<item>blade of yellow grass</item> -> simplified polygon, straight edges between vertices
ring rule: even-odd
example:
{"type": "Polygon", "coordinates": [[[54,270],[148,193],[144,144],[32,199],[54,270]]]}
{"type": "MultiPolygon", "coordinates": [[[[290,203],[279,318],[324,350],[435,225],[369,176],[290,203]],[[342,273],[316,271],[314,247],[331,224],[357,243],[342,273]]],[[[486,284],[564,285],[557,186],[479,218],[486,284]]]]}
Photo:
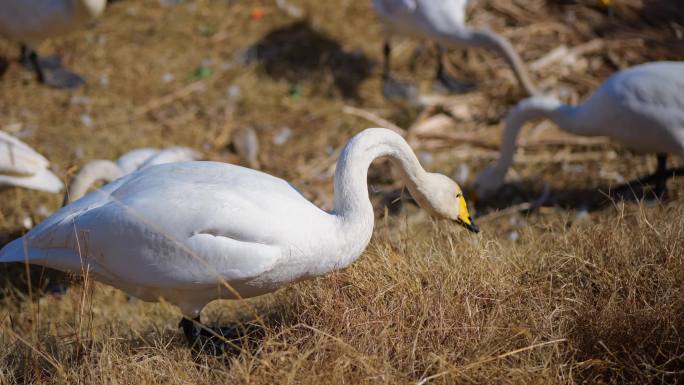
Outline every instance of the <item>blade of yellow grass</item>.
{"type": "Polygon", "coordinates": [[[567,341],[566,337],[561,339],[558,339],[535,344],[522,348],[517,349],[500,355],[475,362],[460,368],[452,369],[438,373],[422,379],[416,385],[424,385],[429,381],[455,372],[467,370],[485,363],[493,361],[517,354],[526,351],[550,345],[556,344],[567,341]]]}

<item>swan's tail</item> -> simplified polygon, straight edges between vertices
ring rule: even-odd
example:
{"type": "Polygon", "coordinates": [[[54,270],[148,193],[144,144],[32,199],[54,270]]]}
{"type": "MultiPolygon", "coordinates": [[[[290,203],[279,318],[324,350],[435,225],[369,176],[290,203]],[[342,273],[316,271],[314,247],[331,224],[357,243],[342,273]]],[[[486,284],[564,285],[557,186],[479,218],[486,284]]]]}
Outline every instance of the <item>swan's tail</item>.
{"type": "Polygon", "coordinates": [[[28,250],[25,249],[24,244],[24,238],[22,237],[11,242],[3,247],[0,251],[0,263],[19,262],[30,260],[28,250]]]}

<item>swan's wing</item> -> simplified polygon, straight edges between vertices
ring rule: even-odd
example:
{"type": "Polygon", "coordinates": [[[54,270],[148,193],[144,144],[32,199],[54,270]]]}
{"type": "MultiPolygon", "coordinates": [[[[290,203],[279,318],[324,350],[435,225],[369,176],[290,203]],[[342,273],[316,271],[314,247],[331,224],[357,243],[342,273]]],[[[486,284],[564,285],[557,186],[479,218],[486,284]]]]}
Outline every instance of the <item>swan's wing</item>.
{"type": "Polygon", "coordinates": [[[140,169],[155,165],[169,163],[191,161],[199,159],[201,156],[198,152],[190,148],[177,146],[178,147],[169,147],[158,152],[139,166],[140,169]]]}
{"type": "MultiPolygon", "coordinates": [[[[63,208],[23,237],[31,260],[52,267],[51,254],[56,250],[72,250],[69,262],[61,252],[57,268],[79,272],[85,255],[109,281],[128,287],[188,288],[220,284],[223,280],[231,282],[250,280],[271,269],[279,260],[288,245],[283,239],[292,239],[290,232],[303,233],[290,220],[293,212],[306,215],[306,209],[318,210],[285,182],[266,174],[236,166],[211,162],[188,162],[154,166],[129,175],[63,208]]],[[[24,259],[20,248],[0,252],[0,261],[24,259]]]]}
{"type": "Polygon", "coordinates": [[[0,173],[18,176],[28,176],[48,167],[49,163],[47,159],[38,153],[30,147],[16,138],[4,132],[0,131],[0,173]]]}
{"type": "Polygon", "coordinates": [[[30,176],[16,176],[0,175],[0,185],[8,185],[43,191],[54,193],[60,192],[63,188],[63,183],[56,175],[47,169],[39,169],[37,172],[30,176]]]}
{"type": "Polygon", "coordinates": [[[684,113],[684,63],[674,62],[655,62],[636,66],[618,73],[607,81],[615,98],[622,102],[642,106],[673,110],[673,113],[684,113]]]}
{"type": "Polygon", "coordinates": [[[158,153],[160,150],[153,148],[142,148],[138,149],[132,150],[121,156],[115,163],[121,168],[123,174],[126,175],[136,170],[148,160],[158,153]]]}
{"type": "Polygon", "coordinates": [[[641,151],[650,152],[680,153],[684,139],[684,75],[684,63],[664,62],[656,62],[637,66],[618,72],[609,78],[579,107],[577,121],[582,121],[582,129],[593,135],[606,135],[615,140],[641,151]]]}

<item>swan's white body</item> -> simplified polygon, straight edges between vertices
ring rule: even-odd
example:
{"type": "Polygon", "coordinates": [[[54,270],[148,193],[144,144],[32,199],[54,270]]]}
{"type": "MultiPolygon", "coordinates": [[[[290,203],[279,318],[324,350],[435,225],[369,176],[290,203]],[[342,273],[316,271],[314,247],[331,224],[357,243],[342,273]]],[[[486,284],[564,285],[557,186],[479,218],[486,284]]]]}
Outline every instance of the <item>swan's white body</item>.
{"type": "Polygon", "coordinates": [[[137,170],[156,165],[168,163],[198,160],[201,154],[189,148],[176,146],[163,149],[147,148],[135,149],[121,156],[115,163],[107,160],[95,160],[90,162],[81,168],[71,181],[65,200],[66,203],[70,203],[84,196],[90,187],[97,181],[102,180],[106,182],[110,182],[121,177],[137,170]]]}
{"type": "Polygon", "coordinates": [[[87,270],[98,279],[145,300],[153,301],[161,297],[179,306],[185,315],[194,318],[207,303],[216,298],[250,297],[273,291],[289,283],[323,274],[347,266],[360,255],[371,238],[374,219],[366,182],[367,170],[372,160],[380,156],[389,156],[401,166],[409,189],[420,204],[435,216],[455,220],[473,229],[459,186],[443,175],[424,172],[404,139],[387,129],[368,129],[350,140],[339,160],[335,180],[335,211],[329,214],[311,203],[286,181],[255,170],[218,162],[194,162],[174,163],[145,168],[128,175],[61,209],[22,238],[15,240],[0,251],[0,262],[23,261],[78,273],[87,270]]]}
{"type": "Polygon", "coordinates": [[[522,62],[515,50],[506,39],[495,33],[487,30],[478,30],[468,27],[465,23],[467,0],[373,0],[374,9],[385,26],[388,34],[397,34],[434,41],[444,47],[474,47],[487,48],[497,51],[510,65],[523,88],[530,94],[536,94],[537,90],[531,82],[522,62]]]}
{"type": "Polygon", "coordinates": [[[80,27],[93,18],[99,16],[104,10],[107,0],[1,0],[0,5],[0,36],[34,46],[44,40],[68,33],[80,27]]]}
{"type": "Polygon", "coordinates": [[[478,196],[486,196],[495,191],[502,183],[506,173],[513,160],[516,139],[522,125],[529,120],[540,118],[548,118],[555,122],[561,129],[578,135],[589,136],[606,136],[635,150],[643,152],[684,156],[684,62],[654,62],[640,65],[618,72],[605,81],[585,102],[577,106],[565,105],[552,97],[533,97],[522,101],[508,114],[503,133],[501,156],[495,165],[484,170],[479,174],[476,183],[478,196]]]}
{"type": "Polygon", "coordinates": [[[467,0],[373,0],[374,9],[389,32],[417,38],[435,40],[446,45],[452,42],[448,36],[460,36],[464,32],[467,0]]]}
{"type": "Polygon", "coordinates": [[[0,186],[14,186],[56,193],[62,190],[63,185],[59,178],[48,169],[50,161],[16,138],[4,132],[0,131],[0,186]]]}

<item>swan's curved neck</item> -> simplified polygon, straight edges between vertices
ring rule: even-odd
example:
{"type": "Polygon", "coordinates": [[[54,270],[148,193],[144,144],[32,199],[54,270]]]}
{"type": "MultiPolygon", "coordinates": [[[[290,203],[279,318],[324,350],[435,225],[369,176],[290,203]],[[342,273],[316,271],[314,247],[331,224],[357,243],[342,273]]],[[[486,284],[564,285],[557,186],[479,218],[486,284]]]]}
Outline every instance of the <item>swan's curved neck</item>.
{"type": "Polygon", "coordinates": [[[531,80],[523,62],[517,52],[507,39],[500,35],[492,31],[484,29],[485,30],[471,30],[466,36],[466,42],[471,46],[491,49],[495,51],[504,58],[512,69],[519,83],[526,93],[531,96],[539,94],[539,92],[531,80]]]}
{"type": "Polygon", "coordinates": [[[426,174],[411,148],[400,135],[385,129],[369,128],[356,135],[347,143],[338,160],[336,170],[334,184],[334,209],[333,213],[340,221],[342,227],[341,231],[353,238],[358,245],[360,239],[364,239],[361,251],[365,247],[372,233],[374,219],[373,208],[368,196],[367,173],[370,165],[376,158],[388,156],[399,169],[403,179],[412,195],[419,203],[426,201],[419,187],[424,179],[426,174]]]}
{"type": "Polygon", "coordinates": [[[575,132],[577,108],[574,106],[563,104],[555,98],[542,96],[537,96],[526,99],[522,101],[507,115],[501,141],[501,155],[495,166],[496,171],[498,176],[503,177],[512,163],[516,147],[516,140],[522,126],[529,121],[544,118],[549,119],[556,123],[560,128],[570,132],[575,132]]]}
{"type": "Polygon", "coordinates": [[[88,190],[95,182],[103,180],[108,183],[122,176],[123,174],[119,166],[113,162],[108,160],[94,160],[84,166],[74,177],[71,182],[64,200],[64,204],[70,203],[84,196],[88,190]]]}

